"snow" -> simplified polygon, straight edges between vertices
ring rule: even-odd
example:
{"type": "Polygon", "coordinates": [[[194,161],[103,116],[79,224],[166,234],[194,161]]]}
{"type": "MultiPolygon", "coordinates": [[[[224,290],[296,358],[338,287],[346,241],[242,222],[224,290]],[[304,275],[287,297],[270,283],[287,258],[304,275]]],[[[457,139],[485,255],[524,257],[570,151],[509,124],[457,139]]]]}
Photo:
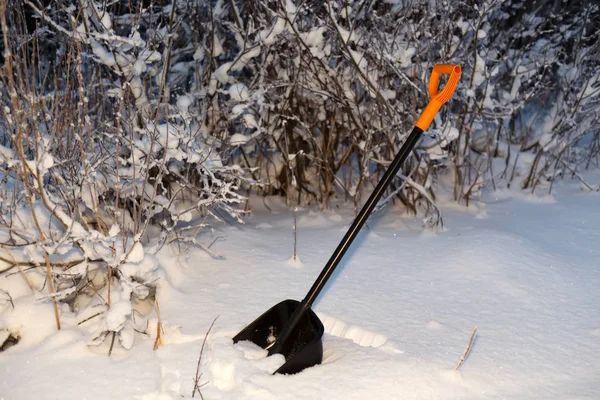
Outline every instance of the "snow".
{"type": "Polygon", "coordinates": [[[217,36],[218,35],[214,35],[213,47],[212,52],[213,57],[219,57],[222,53],[223,55],[224,50],[222,46],[221,42],[217,36]]]}
{"type": "Polygon", "coordinates": [[[393,90],[385,89],[380,91],[383,98],[387,100],[391,100],[395,99],[396,95],[396,92],[393,90]]]}
{"type": "Polygon", "coordinates": [[[135,242],[130,252],[123,255],[123,258],[127,261],[133,263],[137,263],[143,260],[144,258],[144,250],[143,245],[139,242],[135,242]]]}
{"type": "Polygon", "coordinates": [[[110,30],[112,27],[112,22],[110,16],[111,15],[107,12],[103,12],[105,13],[98,13],[102,15],[101,21],[103,26],[108,30],[110,30]]]}
{"type": "Polygon", "coordinates": [[[193,213],[190,211],[189,211],[179,215],[178,220],[181,221],[185,222],[189,222],[191,221],[193,217],[193,213]]]}
{"type": "Polygon", "coordinates": [[[408,47],[407,49],[403,49],[396,52],[396,55],[397,61],[401,67],[407,67],[407,66],[411,65],[413,56],[416,52],[416,48],[412,47],[408,47]]]}
{"type": "Polygon", "coordinates": [[[200,47],[197,47],[193,55],[193,59],[196,61],[201,61],[204,59],[205,55],[205,51],[203,47],[199,46],[200,47]]]}
{"type": "Polygon", "coordinates": [[[113,224],[110,228],[108,233],[110,237],[115,237],[120,233],[120,229],[118,224],[113,224]]]}
{"type": "Polygon", "coordinates": [[[277,17],[275,24],[270,29],[266,29],[261,32],[261,37],[266,45],[270,45],[276,42],[277,36],[285,30],[286,26],[286,22],[285,18],[277,17]]]}
{"type": "Polygon", "coordinates": [[[482,84],[485,80],[485,75],[486,67],[484,58],[478,53],[476,55],[475,72],[473,76],[473,81],[476,86],[478,86],[482,84]]]}
{"type": "Polygon", "coordinates": [[[40,163],[40,171],[43,175],[44,174],[54,165],[54,161],[53,157],[49,154],[45,153],[41,158],[40,163]]]}
{"type": "MultiPolygon", "coordinates": [[[[151,281],[156,278],[155,273],[158,269],[159,262],[157,258],[150,254],[146,254],[141,261],[137,262],[131,262],[125,263],[120,266],[120,270],[123,275],[127,277],[135,278],[142,282],[147,281],[151,281]]],[[[136,245],[141,247],[140,243],[136,245]]]]}
{"type": "Polygon", "coordinates": [[[125,324],[127,320],[130,316],[132,311],[131,303],[127,300],[124,299],[115,303],[111,305],[106,315],[106,326],[108,330],[118,332],[125,324]]]}
{"type": "Polygon", "coordinates": [[[256,46],[246,50],[242,52],[236,62],[231,68],[232,71],[240,71],[254,58],[260,55],[261,51],[261,46],[256,46]]]}
{"type": "Polygon", "coordinates": [[[226,62],[221,65],[213,74],[213,76],[217,79],[219,83],[223,84],[227,83],[229,79],[229,75],[228,74],[230,69],[232,65],[232,62],[226,62]]]}
{"type": "Polygon", "coordinates": [[[239,133],[236,133],[231,136],[229,140],[230,140],[231,145],[235,146],[242,145],[246,143],[250,140],[250,137],[239,133]]]}
{"type": "Polygon", "coordinates": [[[177,107],[183,115],[187,115],[189,106],[193,103],[193,97],[190,95],[181,95],[183,96],[179,96],[176,103],[177,107]]]}
{"type": "Polygon", "coordinates": [[[52,302],[35,302],[19,274],[0,275],[0,290],[11,293],[15,307],[0,300],[0,326],[19,333],[22,341],[0,354],[0,398],[174,399],[191,397],[197,362],[204,336],[215,317],[219,316],[207,340],[200,368],[203,398],[207,399],[500,399],[597,399],[600,392],[600,292],[599,248],[600,194],[578,191],[576,183],[556,183],[551,199],[506,190],[490,193],[468,210],[451,204],[443,206],[444,230],[422,231],[419,218],[408,218],[391,206],[372,216],[313,307],[325,326],[323,363],[293,376],[270,375],[284,361],[282,356],[265,357],[266,351],[246,342],[232,344],[231,337],[272,305],[286,298],[301,299],[321,270],[355,214],[353,207],[341,205],[333,211],[299,210],[297,214],[297,249],[301,266],[289,265],[294,249],[293,212],[276,200],[266,210],[261,199],[251,199],[253,214],[244,225],[215,225],[213,230],[202,231],[196,239],[227,259],[214,259],[199,248],[180,255],[178,246],[167,246],[155,257],[148,254],[136,263],[128,263],[121,267],[126,276],[148,273],[161,275],[155,286],[161,314],[160,326],[163,344],[153,351],[158,318],[148,319],[147,336],[134,331],[130,320],[138,314],[131,307],[128,291],[113,293],[113,302],[107,312],[108,328],[121,331],[111,356],[107,355],[111,335],[98,347],[85,345],[89,339],[80,315],[61,307],[62,331],[56,332],[52,302]],[[454,370],[476,325],[479,329],[470,353],[459,371],[454,370]]]}
{"type": "Polygon", "coordinates": [[[230,86],[228,92],[232,100],[237,101],[243,101],[248,100],[249,96],[249,91],[246,85],[239,83],[230,86]]]}
{"type": "MultiPolygon", "coordinates": [[[[18,307],[7,309],[0,317],[0,326],[4,328],[13,334],[20,336],[19,346],[20,350],[26,351],[42,343],[55,333],[55,328],[53,308],[52,303],[39,303],[31,299],[24,299],[18,303],[18,307]]],[[[6,392],[3,387],[3,381],[0,385],[0,397],[6,392]]],[[[3,355],[0,355],[0,365],[4,364],[3,360],[3,355]]]]}
{"type": "Polygon", "coordinates": [[[112,67],[116,65],[116,61],[112,53],[107,51],[102,44],[96,41],[91,41],[91,47],[94,54],[97,58],[98,62],[107,66],[112,67]]]}
{"type": "Polygon", "coordinates": [[[243,117],[243,121],[245,126],[249,128],[254,128],[259,129],[261,128],[255,117],[251,114],[244,114],[243,117]]]}
{"type": "Polygon", "coordinates": [[[296,255],[295,259],[294,256],[290,257],[286,262],[287,265],[292,268],[302,268],[304,267],[304,263],[303,263],[298,255],[296,255]]]}

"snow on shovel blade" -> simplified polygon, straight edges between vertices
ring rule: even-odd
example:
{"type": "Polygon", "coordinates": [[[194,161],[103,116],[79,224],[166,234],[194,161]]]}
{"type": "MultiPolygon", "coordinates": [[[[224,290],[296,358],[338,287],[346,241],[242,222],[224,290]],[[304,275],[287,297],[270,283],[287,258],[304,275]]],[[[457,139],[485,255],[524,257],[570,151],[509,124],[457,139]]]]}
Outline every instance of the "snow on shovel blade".
{"type": "MultiPolygon", "coordinates": [[[[286,361],[274,374],[294,374],[322,362],[323,348],[321,339],[324,332],[323,325],[315,313],[309,308],[304,314],[292,333],[282,345],[280,353],[284,356],[286,361]]],[[[276,304],[241,331],[233,339],[234,344],[240,341],[250,341],[266,350],[273,345],[279,333],[287,323],[295,309],[299,306],[300,302],[288,299],[276,304]]]]}

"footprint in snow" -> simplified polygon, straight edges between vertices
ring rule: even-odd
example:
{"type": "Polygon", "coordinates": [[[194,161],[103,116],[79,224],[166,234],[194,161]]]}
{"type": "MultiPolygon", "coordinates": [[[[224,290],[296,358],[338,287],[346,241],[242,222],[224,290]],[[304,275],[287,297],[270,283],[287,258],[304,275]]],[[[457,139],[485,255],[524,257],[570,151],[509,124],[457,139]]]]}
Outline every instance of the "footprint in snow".
{"type": "Polygon", "coordinates": [[[331,316],[322,313],[318,313],[319,317],[324,325],[325,333],[332,336],[350,340],[363,347],[372,347],[390,353],[400,354],[404,353],[396,347],[393,343],[389,342],[386,336],[369,330],[358,325],[353,325],[331,316]]]}

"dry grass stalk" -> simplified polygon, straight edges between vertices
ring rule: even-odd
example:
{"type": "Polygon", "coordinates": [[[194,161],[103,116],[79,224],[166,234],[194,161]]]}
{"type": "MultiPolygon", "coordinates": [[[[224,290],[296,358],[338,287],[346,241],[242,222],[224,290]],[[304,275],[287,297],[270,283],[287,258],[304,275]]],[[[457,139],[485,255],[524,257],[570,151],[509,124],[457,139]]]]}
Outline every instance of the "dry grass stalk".
{"type": "Polygon", "coordinates": [[[113,331],[112,334],[111,343],[109,349],[108,356],[110,357],[112,353],[114,346],[116,334],[117,333],[113,331]]]}
{"type": "Polygon", "coordinates": [[[156,338],[153,349],[155,352],[163,343],[161,335],[162,328],[160,310],[159,305],[157,300],[155,300],[155,306],[157,311],[158,319],[156,329],[156,338]]]}
{"type": "Polygon", "coordinates": [[[202,375],[200,372],[200,369],[203,352],[208,336],[218,318],[218,315],[212,322],[204,338],[198,360],[196,373],[194,381],[194,386],[192,394],[192,397],[195,397],[196,390],[199,394],[201,399],[204,400],[201,391],[199,389],[207,383],[199,384],[200,379],[202,375]]]}
{"type": "Polygon", "coordinates": [[[472,347],[477,330],[477,327],[475,327],[472,333],[467,347],[455,369],[457,372],[461,367],[462,365],[468,356],[472,347]]]}
{"type": "Polygon", "coordinates": [[[293,257],[294,261],[296,261],[297,251],[297,207],[294,207],[293,213],[294,217],[294,246],[293,257]]]}
{"type": "Polygon", "coordinates": [[[110,308],[111,302],[111,290],[112,272],[112,268],[110,265],[108,268],[107,288],[107,307],[110,308]]]}
{"type": "MultiPolygon", "coordinates": [[[[50,295],[54,294],[54,286],[51,274],[51,268],[49,256],[47,253],[45,257],[46,263],[46,269],[49,288],[50,295]]],[[[61,329],[58,306],[57,302],[56,297],[52,296],[52,300],[54,309],[57,331],[61,329]]]]}

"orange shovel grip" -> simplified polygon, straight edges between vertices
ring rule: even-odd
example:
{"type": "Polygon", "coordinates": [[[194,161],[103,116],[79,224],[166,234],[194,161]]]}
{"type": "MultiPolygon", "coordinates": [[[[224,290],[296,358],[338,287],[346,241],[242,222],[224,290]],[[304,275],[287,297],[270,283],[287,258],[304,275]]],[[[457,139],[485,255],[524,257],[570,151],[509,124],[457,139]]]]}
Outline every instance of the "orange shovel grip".
{"type": "Polygon", "coordinates": [[[447,102],[453,95],[457,86],[461,73],[461,67],[457,65],[447,64],[439,64],[434,66],[431,75],[428,89],[431,99],[419,118],[415,125],[424,131],[428,128],[437,113],[443,104],[447,102]],[[440,74],[446,74],[450,76],[446,84],[443,89],[439,92],[439,80],[440,74]]]}

